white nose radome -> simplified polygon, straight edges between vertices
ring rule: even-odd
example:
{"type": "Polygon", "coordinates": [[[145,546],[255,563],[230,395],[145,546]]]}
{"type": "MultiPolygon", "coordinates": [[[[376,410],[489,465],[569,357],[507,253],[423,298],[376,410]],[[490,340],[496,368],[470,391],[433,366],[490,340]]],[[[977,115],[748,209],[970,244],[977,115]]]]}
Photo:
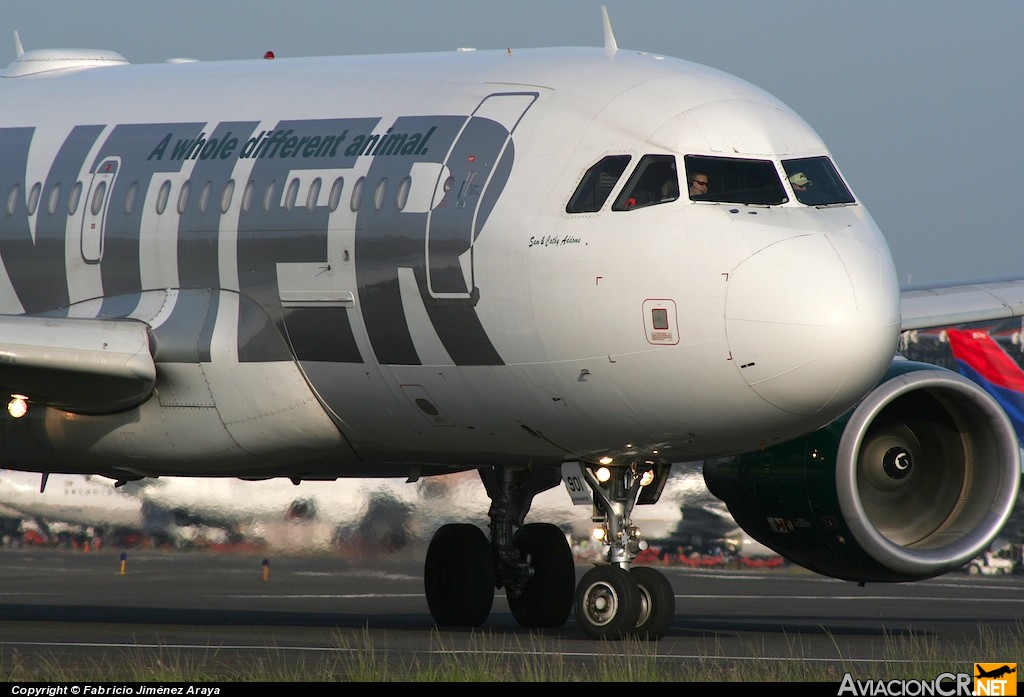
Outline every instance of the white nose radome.
{"type": "Polygon", "coordinates": [[[726,307],[726,326],[732,361],[751,388],[765,400],[785,412],[803,415],[826,413],[836,416],[874,387],[894,357],[899,333],[899,289],[889,258],[870,245],[847,235],[814,234],[787,239],[760,250],[738,266],[729,277],[726,307]]]}

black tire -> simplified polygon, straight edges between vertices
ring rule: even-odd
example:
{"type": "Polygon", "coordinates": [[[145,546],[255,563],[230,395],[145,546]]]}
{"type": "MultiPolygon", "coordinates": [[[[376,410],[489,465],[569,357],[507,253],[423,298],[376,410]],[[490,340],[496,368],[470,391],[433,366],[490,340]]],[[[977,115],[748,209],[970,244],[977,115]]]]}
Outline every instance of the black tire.
{"type": "Polygon", "coordinates": [[[425,558],[424,585],[428,607],[436,623],[443,626],[464,627],[476,627],[482,625],[490,614],[495,592],[495,570],[490,545],[484,533],[473,524],[451,524],[440,527],[432,538],[425,558]]]}
{"type": "Polygon", "coordinates": [[[666,634],[675,616],[675,596],[670,582],[662,573],[649,567],[632,567],[630,573],[639,586],[641,606],[638,621],[635,632],[638,637],[651,640],[658,640],[666,634]]]}
{"type": "Polygon", "coordinates": [[[524,524],[513,537],[513,545],[526,557],[530,557],[533,574],[520,595],[507,594],[507,598],[513,615],[518,623],[525,628],[557,628],[563,626],[572,612],[575,586],[575,565],[572,552],[564,533],[555,525],[544,523],[524,524]]]}
{"type": "Polygon", "coordinates": [[[578,625],[591,638],[615,640],[622,638],[634,632],[637,626],[641,603],[639,586],[630,573],[617,566],[601,565],[593,568],[585,574],[576,589],[575,612],[578,625]]]}

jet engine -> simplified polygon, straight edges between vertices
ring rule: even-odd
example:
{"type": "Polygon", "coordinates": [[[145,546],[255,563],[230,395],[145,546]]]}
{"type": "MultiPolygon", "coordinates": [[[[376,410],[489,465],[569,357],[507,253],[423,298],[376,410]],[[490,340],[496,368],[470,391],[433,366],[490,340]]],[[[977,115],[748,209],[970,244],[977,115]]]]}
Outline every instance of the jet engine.
{"type": "Polygon", "coordinates": [[[930,578],[961,567],[986,549],[1002,528],[1015,505],[1020,476],[1020,450],[1012,424],[997,402],[975,383],[948,369],[899,359],[894,362],[880,384],[847,414],[811,434],[761,451],[705,463],[704,472],[709,491],[724,501],[739,525],[754,538],[797,564],[831,577],[860,582],[899,582],[930,578]]]}

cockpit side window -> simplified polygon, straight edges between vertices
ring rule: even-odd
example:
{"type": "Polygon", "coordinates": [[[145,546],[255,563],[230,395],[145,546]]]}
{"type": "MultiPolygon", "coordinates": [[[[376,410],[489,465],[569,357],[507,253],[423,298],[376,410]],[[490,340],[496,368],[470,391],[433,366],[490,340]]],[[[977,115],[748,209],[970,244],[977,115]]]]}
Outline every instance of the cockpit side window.
{"type": "Polygon", "coordinates": [[[679,184],[676,168],[675,157],[671,155],[646,155],[643,156],[612,207],[613,211],[631,210],[648,206],[674,201],[679,198],[679,184]]]}
{"type": "Polygon", "coordinates": [[[782,164],[790,184],[798,201],[806,205],[816,206],[850,204],[855,202],[854,197],[840,177],[830,159],[823,156],[788,160],[784,160],[782,164]]]}
{"type": "Polygon", "coordinates": [[[595,212],[601,209],[631,159],[630,155],[611,155],[603,158],[587,171],[566,206],[566,213],[580,213],[595,212]]]}
{"type": "Polygon", "coordinates": [[[774,164],[768,160],[760,160],[687,155],[684,159],[690,200],[761,205],[779,205],[789,200],[774,164]],[[708,183],[705,187],[691,187],[691,183],[695,178],[708,183]]]}

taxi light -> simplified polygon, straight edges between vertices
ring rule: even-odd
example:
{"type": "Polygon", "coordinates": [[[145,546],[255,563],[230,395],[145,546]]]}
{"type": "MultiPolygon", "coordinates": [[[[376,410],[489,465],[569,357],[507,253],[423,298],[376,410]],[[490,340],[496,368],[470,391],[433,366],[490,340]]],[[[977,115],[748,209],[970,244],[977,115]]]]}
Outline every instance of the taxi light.
{"type": "Polygon", "coordinates": [[[28,407],[27,402],[27,398],[23,395],[16,394],[11,396],[7,409],[10,416],[16,419],[22,418],[27,412],[28,407]]]}
{"type": "Polygon", "coordinates": [[[654,470],[646,470],[641,477],[641,486],[647,486],[651,484],[654,480],[654,470]]]}
{"type": "Polygon", "coordinates": [[[606,467],[601,467],[596,470],[595,475],[599,482],[603,483],[607,482],[611,478],[611,474],[610,470],[606,467]]]}

